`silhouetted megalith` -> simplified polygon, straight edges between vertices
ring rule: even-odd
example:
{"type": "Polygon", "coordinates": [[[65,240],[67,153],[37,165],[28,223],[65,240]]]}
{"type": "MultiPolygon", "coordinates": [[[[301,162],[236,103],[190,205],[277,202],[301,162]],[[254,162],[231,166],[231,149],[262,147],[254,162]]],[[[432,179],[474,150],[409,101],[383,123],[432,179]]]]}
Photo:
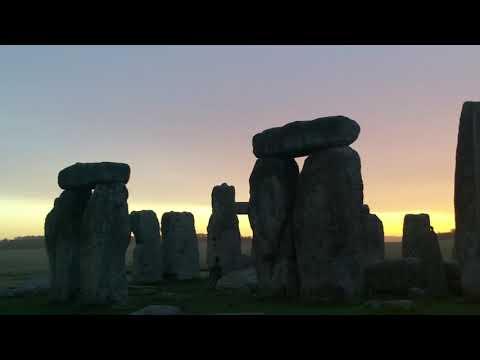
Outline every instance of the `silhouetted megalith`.
{"type": "Polygon", "coordinates": [[[375,214],[371,214],[368,205],[363,205],[362,210],[362,219],[363,235],[362,242],[363,252],[367,262],[370,263],[380,260],[383,260],[385,255],[384,231],[382,222],[375,214]]]}
{"type": "Polygon", "coordinates": [[[224,275],[233,270],[238,269],[241,255],[241,239],[239,227],[238,218],[235,212],[235,187],[224,183],[214,187],[212,191],[212,211],[207,228],[207,263],[209,267],[213,266],[217,256],[219,259],[219,264],[224,275]]]}
{"type": "Polygon", "coordinates": [[[455,211],[455,221],[456,225],[455,234],[455,254],[461,269],[469,261],[480,262],[480,151],[480,102],[474,102],[468,101],[463,104],[459,124],[456,154],[454,199],[455,211]]]}
{"type": "Polygon", "coordinates": [[[130,239],[130,228],[128,206],[127,202],[128,192],[124,184],[116,183],[107,185],[103,184],[96,185],[93,193],[86,206],[83,219],[83,236],[80,248],[80,259],[81,287],[80,296],[81,302],[91,304],[118,303],[126,303],[128,294],[128,285],[126,273],[125,255],[130,239]]]}
{"type": "Polygon", "coordinates": [[[292,234],[293,209],[295,202],[295,195],[299,169],[294,159],[271,159],[258,159],[249,178],[250,187],[249,218],[250,224],[253,231],[252,245],[255,256],[255,265],[260,291],[273,294],[286,295],[296,295],[298,290],[298,276],[294,242],[292,234]]]}
{"type": "Polygon", "coordinates": [[[279,157],[290,158],[308,155],[318,150],[332,147],[343,146],[348,146],[356,140],[360,132],[360,126],[355,121],[344,116],[329,116],[306,121],[298,121],[292,122],[282,127],[277,127],[265,130],[257,134],[253,138],[253,151],[256,157],[260,158],[273,157],[279,157]]]}
{"type": "Polygon", "coordinates": [[[194,220],[194,216],[189,212],[175,212],[171,211],[163,214],[161,221],[161,228],[163,240],[162,252],[163,256],[163,270],[164,274],[173,275],[178,279],[182,280],[187,279],[191,279],[199,275],[200,270],[198,242],[195,229],[194,220]]]}
{"type": "Polygon", "coordinates": [[[131,230],[135,237],[135,247],[133,253],[133,277],[134,281],[143,282],[155,282],[161,280],[163,271],[162,262],[160,227],[158,219],[154,211],[150,210],[143,210],[141,211],[132,211],[130,215],[130,222],[131,230]]]}
{"type": "Polygon", "coordinates": [[[337,147],[315,152],[308,157],[299,176],[294,213],[294,236],[302,296],[316,296],[338,298],[348,300],[356,298],[361,295],[364,262],[361,244],[362,235],[361,212],[363,201],[363,184],[361,174],[360,158],[356,151],[348,147],[337,147]]]}
{"type": "Polygon", "coordinates": [[[50,282],[50,300],[63,302],[73,300],[78,294],[80,283],[80,256],[79,251],[82,238],[82,216],[88,200],[91,194],[90,190],[82,190],[78,191],[64,190],[54,203],[54,207],[47,215],[45,221],[45,240],[47,253],[49,262],[50,282]]]}
{"type": "Polygon", "coordinates": [[[101,162],[97,163],[77,163],[66,168],[60,171],[58,175],[58,185],[63,189],[93,189],[97,184],[128,183],[130,175],[130,169],[129,164],[108,162],[101,162]]]}
{"type": "Polygon", "coordinates": [[[446,296],[448,293],[448,286],[444,263],[437,236],[430,225],[429,214],[407,214],[404,218],[402,245],[402,255],[405,257],[416,257],[421,259],[424,263],[424,270],[426,271],[427,287],[429,295],[435,296],[446,296]]]}

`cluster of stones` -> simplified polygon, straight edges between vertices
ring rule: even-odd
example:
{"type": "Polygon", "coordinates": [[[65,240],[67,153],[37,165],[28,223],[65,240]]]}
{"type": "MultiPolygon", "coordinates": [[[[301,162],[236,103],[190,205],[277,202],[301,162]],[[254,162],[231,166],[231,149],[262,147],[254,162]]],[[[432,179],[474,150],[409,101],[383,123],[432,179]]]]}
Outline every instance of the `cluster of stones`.
{"type": "Polygon", "coordinates": [[[343,116],[331,116],[308,121],[297,121],[278,128],[269,129],[253,136],[253,151],[257,159],[249,180],[250,184],[249,219],[253,233],[253,245],[259,290],[271,294],[350,300],[359,297],[363,290],[365,265],[384,258],[383,224],[363,203],[363,187],[360,158],[356,151],[349,146],[358,138],[360,127],[355,121],[343,116]],[[294,157],[307,156],[300,173],[294,157]]]}
{"type": "Polygon", "coordinates": [[[49,260],[51,299],[55,301],[77,301],[90,304],[117,303],[126,303],[128,294],[128,285],[125,264],[125,253],[130,241],[130,226],[127,200],[128,192],[126,185],[130,176],[130,168],[127,164],[104,162],[100,163],[77,163],[62,170],[58,176],[58,185],[64,190],[55,201],[54,207],[47,216],[45,222],[45,240],[49,260]]]}
{"type": "Polygon", "coordinates": [[[417,297],[418,295],[432,297],[444,297],[450,294],[458,294],[458,287],[459,277],[454,263],[444,261],[437,236],[430,224],[429,214],[408,214],[404,216],[402,246],[402,259],[386,260],[371,264],[366,270],[366,280],[367,296],[388,295],[417,297]]]}
{"type": "Polygon", "coordinates": [[[167,212],[162,215],[161,228],[155,212],[151,210],[133,211],[130,215],[131,226],[135,241],[133,268],[133,281],[143,283],[147,283],[160,281],[165,277],[172,277],[180,280],[191,279],[198,276],[200,271],[198,242],[195,228],[193,215],[188,212],[167,212]]]}
{"type": "Polygon", "coordinates": [[[134,211],[129,215],[127,200],[128,192],[126,185],[130,176],[130,168],[127,164],[106,162],[101,163],[77,163],[60,171],[57,184],[64,190],[56,200],[45,221],[45,239],[49,262],[51,300],[55,302],[77,302],[89,304],[120,304],[128,302],[128,283],[125,258],[132,231],[135,239],[133,259],[133,281],[138,282],[156,282],[162,280],[166,274],[181,279],[190,279],[200,274],[198,243],[192,214],[185,212],[167,212],[162,217],[162,225],[163,243],[158,218],[153,210],[134,211]]]}

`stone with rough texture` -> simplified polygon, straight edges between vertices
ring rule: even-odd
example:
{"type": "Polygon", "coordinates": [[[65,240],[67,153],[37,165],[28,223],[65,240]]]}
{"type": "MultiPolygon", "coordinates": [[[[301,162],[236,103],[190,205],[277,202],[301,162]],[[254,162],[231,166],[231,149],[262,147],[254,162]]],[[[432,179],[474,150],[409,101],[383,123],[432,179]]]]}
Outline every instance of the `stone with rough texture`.
{"type": "Polygon", "coordinates": [[[318,150],[335,147],[347,146],[351,144],[357,139],[360,132],[360,127],[357,122],[344,116],[329,116],[306,121],[298,121],[292,122],[282,127],[277,127],[265,130],[255,135],[252,142],[253,146],[253,152],[257,158],[277,157],[284,158],[290,158],[309,155],[318,150]]]}
{"type": "Polygon", "coordinates": [[[80,256],[79,251],[82,238],[82,218],[84,210],[91,194],[90,190],[64,190],[54,203],[54,208],[50,211],[46,217],[44,230],[45,234],[45,241],[49,264],[49,270],[51,287],[50,294],[50,300],[57,302],[64,302],[73,300],[78,294],[80,283],[80,256]]]}
{"type": "Polygon", "coordinates": [[[365,267],[365,295],[371,297],[381,295],[408,296],[409,288],[418,288],[423,289],[427,287],[427,282],[422,260],[415,258],[404,258],[400,259],[378,261],[365,267]]]}
{"type": "Polygon", "coordinates": [[[276,159],[257,159],[249,180],[250,188],[250,197],[249,220],[253,232],[252,245],[255,256],[255,263],[260,291],[277,295],[297,295],[298,289],[298,276],[294,242],[292,234],[293,209],[295,201],[295,195],[298,176],[298,166],[294,159],[276,159]]]}
{"type": "Polygon", "coordinates": [[[217,290],[223,289],[236,290],[246,290],[251,291],[257,288],[258,284],[257,275],[254,266],[246,269],[232,271],[219,279],[216,285],[217,290]]]}
{"type": "Polygon", "coordinates": [[[382,222],[375,214],[371,214],[368,205],[363,205],[362,212],[362,229],[363,235],[362,242],[363,252],[367,262],[372,263],[379,260],[384,260],[385,255],[384,231],[382,222]]]}
{"type": "Polygon", "coordinates": [[[449,291],[449,293],[456,296],[460,296],[462,294],[461,277],[461,272],[460,267],[457,262],[453,261],[444,261],[445,272],[449,291]]]}
{"type": "Polygon", "coordinates": [[[162,262],[160,227],[157,216],[153,210],[143,210],[141,211],[133,211],[130,215],[130,226],[135,238],[135,247],[133,253],[133,280],[139,282],[155,282],[161,280],[163,271],[162,262]]]}
{"type": "Polygon", "coordinates": [[[76,163],[60,171],[58,175],[58,184],[60,188],[68,190],[79,189],[93,189],[97,184],[128,183],[130,175],[130,169],[129,164],[108,162],[100,162],[98,163],[76,163]]]}
{"type": "Polygon", "coordinates": [[[199,276],[200,272],[199,253],[198,241],[195,229],[194,216],[188,212],[175,212],[171,211],[163,214],[161,221],[161,228],[163,240],[162,252],[163,258],[163,270],[164,274],[172,275],[181,280],[194,278],[199,276]]]}
{"type": "Polygon", "coordinates": [[[362,236],[361,215],[363,200],[363,184],[361,174],[360,158],[356,151],[348,147],[338,147],[312,153],[306,160],[299,176],[294,213],[294,236],[300,283],[301,296],[328,297],[349,301],[361,296],[364,262],[361,241],[362,236]]]}
{"type": "Polygon", "coordinates": [[[463,104],[460,117],[456,153],[455,177],[454,194],[455,220],[455,244],[454,246],[456,258],[461,268],[470,260],[476,262],[480,262],[480,157],[477,155],[480,154],[480,102],[474,102],[468,101],[463,104]]]}
{"type": "Polygon", "coordinates": [[[127,202],[128,192],[124,184],[116,184],[107,185],[101,184],[97,185],[86,207],[83,218],[83,236],[80,248],[80,266],[81,284],[80,299],[82,303],[91,304],[121,304],[126,303],[128,294],[128,286],[125,259],[126,251],[130,241],[130,228],[128,206],[127,202]]]}
{"type": "Polygon", "coordinates": [[[235,212],[235,187],[224,183],[214,187],[212,191],[212,211],[207,228],[207,263],[210,268],[215,264],[215,258],[218,257],[220,266],[224,274],[239,268],[238,263],[241,253],[241,239],[238,218],[235,212]]]}
{"type": "Polygon", "coordinates": [[[182,313],[182,312],[179,308],[175,306],[163,305],[151,305],[134,312],[128,315],[178,315],[182,313]]]}
{"type": "Polygon", "coordinates": [[[437,235],[430,226],[429,214],[406,214],[404,220],[402,246],[402,255],[405,257],[416,257],[422,260],[428,283],[427,288],[430,296],[439,297],[448,295],[448,285],[446,276],[444,263],[437,235]]]}
{"type": "Polygon", "coordinates": [[[476,302],[480,302],[480,261],[476,261],[469,259],[464,265],[462,271],[461,279],[462,293],[465,297],[476,302]]]}

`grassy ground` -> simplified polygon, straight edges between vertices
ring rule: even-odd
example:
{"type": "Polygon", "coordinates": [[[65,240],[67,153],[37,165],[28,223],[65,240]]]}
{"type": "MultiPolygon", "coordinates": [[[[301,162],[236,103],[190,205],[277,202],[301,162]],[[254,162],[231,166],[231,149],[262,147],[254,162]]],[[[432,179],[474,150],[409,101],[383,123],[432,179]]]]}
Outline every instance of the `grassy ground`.
{"type": "MultiPolygon", "coordinates": [[[[385,314],[385,311],[367,309],[359,305],[325,305],[301,303],[282,299],[264,299],[241,292],[215,291],[207,289],[207,281],[203,279],[186,281],[166,281],[150,286],[129,286],[129,303],[125,306],[107,307],[101,306],[55,305],[49,304],[47,296],[39,296],[20,298],[0,298],[0,315],[9,314],[127,314],[151,304],[178,306],[187,314],[239,313],[246,312],[252,313],[281,314],[385,314]]],[[[13,287],[32,277],[41,277],[48,276],[48,266],[46,253],[44,249],[34,250],[0,250],[0,287],[13,287]]],[[[480,305],[463,303],[461,299],[450,299],[442,302],[418,304],[415,314],[480,314],[480,305]]],[[[386,243],[386,258],[396,258],[401,256],[401,243],[386,243]]],[[[441,244],[443,254],[446,259],[450,258],[453,241],[443,240],[441,244]]],[[[131,247],[127,253],[127,265],[131,269],[132,251],[131,247]]],[[[412,314],[412,312],[400,311],[396,313],[412,314]]]]}

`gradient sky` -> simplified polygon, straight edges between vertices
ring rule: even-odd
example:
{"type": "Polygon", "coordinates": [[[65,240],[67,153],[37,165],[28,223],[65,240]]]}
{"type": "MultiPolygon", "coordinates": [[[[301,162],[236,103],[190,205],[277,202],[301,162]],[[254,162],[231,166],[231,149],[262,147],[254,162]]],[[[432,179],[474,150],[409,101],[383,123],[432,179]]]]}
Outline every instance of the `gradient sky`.
{"type": "MultiPolygon", "coordinates": [[[[61,191],[57,184],[58,171],[75,162],[115,161],[129,163],[132,171],[129,184],[129,210],[154,209],[160,219],[163,211],[182,210],[194,212],[197,232],[205,232],[210,212],[211,188],[224,181],[236,187],[237,201],[249,201],[248,179],[255,160],[251,145],[251,137],[260,130],[294,121],[332,115],[345,115],[357,121],[361,127],[360,137],[352,146],[361,156],[365,203],[383,220],[386,235],[400,235],[404,213],[428,212],[431,216],[432,224],[437,231],[447,231],[454,227],[453,206],[454,161],[459,117],[462,103],[468,100],[478,101],[480,78],[480,46],[0,46],[0,153],[0,238],[43,233],[44,218],[61,191]]],[[[242,235],[251,235],[247,216],[240,216],[242,235]]]]}

